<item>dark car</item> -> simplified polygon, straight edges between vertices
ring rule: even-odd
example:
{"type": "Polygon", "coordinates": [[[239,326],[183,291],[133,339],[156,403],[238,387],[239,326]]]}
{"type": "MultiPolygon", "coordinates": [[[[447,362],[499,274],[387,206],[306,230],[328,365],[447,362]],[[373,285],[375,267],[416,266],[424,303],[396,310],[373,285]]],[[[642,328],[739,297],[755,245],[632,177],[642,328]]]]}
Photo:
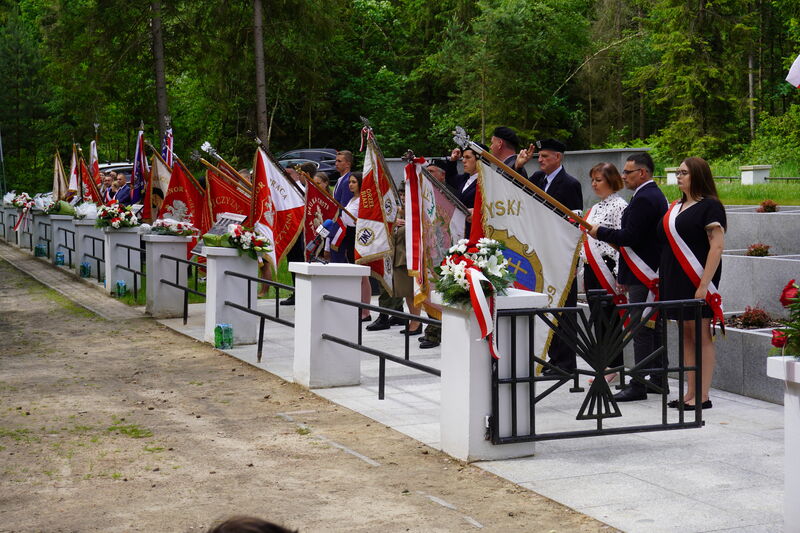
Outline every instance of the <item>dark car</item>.
{"type": "Polygon", "coordinates": [[[335,161],[337,150],[330,148],[316,148],[314,149],[300,149],[288,151],[280,155],[278,159],[282,166],[286,167],[292,165],[297,165],[307,161],[311,161],[317,164],[319,172],[325,172],[329,177],[331,183],[335,183],[339,176],[339,174],[335,167],[335,161]]]}

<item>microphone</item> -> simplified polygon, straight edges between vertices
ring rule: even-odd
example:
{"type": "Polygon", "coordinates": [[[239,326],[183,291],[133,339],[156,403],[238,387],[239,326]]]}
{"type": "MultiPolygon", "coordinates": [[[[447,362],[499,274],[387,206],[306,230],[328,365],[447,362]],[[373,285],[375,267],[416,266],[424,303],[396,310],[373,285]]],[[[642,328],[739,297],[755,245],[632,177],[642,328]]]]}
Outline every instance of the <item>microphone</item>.
{"type": "Polygon", "coordinates": [[[314,239],[306,245],[306,252],[312,252],[330,235],[330,231],[325,228],[326,223],[333,221],[327,220],[319,225],[316,230],[314,239]]]}

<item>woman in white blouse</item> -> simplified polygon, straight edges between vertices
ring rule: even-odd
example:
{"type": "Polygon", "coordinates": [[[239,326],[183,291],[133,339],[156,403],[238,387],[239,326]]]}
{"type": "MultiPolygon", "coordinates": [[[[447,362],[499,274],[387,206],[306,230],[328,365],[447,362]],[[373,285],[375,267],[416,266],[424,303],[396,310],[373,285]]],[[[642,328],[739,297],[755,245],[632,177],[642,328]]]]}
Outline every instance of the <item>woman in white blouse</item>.
{"type": "MultiPolygon", "coordinates": [[[[622,213],[627,206],[627,202],[616,192],[623,188],[623,182],[619,172],[613,164],[607,163],[599,163],[590,170],[591,185],[594,192],[601,200],[588,211],[586,221],[593,225],[601,225],[618,230],[621,226],[622,213]]],[[[596,289],[606,289],[614,297],[617,293],[616,281],[617,266],[619,259],[619,252],[609,244],[587,236],[587,246],[591,248],[592,258],[588,258],[585,248],[581,247],[581,258],[584,264],[583,274],[585,291],[596,289]],[[591,265],[589,259],[593,259],[595,266],[591,265]],[[603,261],[601,266],[598,260],[603,261]]],[[[609,367],[613,368],[623,364],[621,351],[609,362],[609,367]]],[[[608,373],[605,378],[609,383],[614,381],[617,377],[617,373],[608,373]]],[[[617,311],[611,306],[604,309],[609,318],[617,311]]],[[[601,331],[595,331],[600,336],[601,331]]]]}

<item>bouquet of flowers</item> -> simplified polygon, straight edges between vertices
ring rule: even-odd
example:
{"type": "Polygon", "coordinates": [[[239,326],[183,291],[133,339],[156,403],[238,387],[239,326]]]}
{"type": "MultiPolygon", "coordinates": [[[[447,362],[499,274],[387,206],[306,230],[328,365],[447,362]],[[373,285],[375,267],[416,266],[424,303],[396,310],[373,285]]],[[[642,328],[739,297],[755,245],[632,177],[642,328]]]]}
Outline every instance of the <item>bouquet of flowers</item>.
{"type": "Polygon", "coordinates": [[[507,268],[508,263],[502,253],[504,246],[501,242],[486,238],[481,238],[474,244],[463,238],[455,245],[448,250],[448,254],[435,270],[439,278],[436,282],[436,290],[441,293],[445,303],[451,304],[455,303],[466,304],[471,303],[470,290],[470,283],[468,279],[468,270],[477,269],[486,279],[480,284],[485,297],[495,293],[503,294],[508,287],[512,285],[514,277],[507,268]]]}
{"type": "Polygon", "coordinates": [[[45,210],[46,215],[61,215],[74,216],[76,212],[75,207],[71,205],[67,202],[62,200],[52,202],[45,210]]]}
{"type": "Polygon", "coordinates": [[[102,206],[98,209],[95,227],[101,228],[104,227],[111,227],[117,229],[123,227],[134,227],[140,224],[136,216],[128,206],[115,203],[108,206],[102,206]]]}
{"type": "Polygon", "coordinates": [[[12,206],[23,209],[28,209],[32,208],[34,204],[32,199],[27,193],[23,192],[15,196],[11,202],[12,206]]]}
{"type": "Polygon", "coordinates": [[[776,355],[791,354],[800,360],[800,296],[799,292],[800,288],[793,278],[784,288],[781,294],[780,301],[783,306],[789,309],[789,318],[781,321],[784,327],[773,330],[772,345],[781,350],[776,355]]]}
{"type": "Polygon", "coordinates": [[[35,210],[36,209],[43,212],[47,212],[54,202],[51,192],[43,195],[37,195],[33,198],[35,210]]]}
{"type": "Polygon", "coordinates": [[[84,202],[75,207],[75,218],[80,219],[86,219],[93,220],[98,218],[98,209],[97,205],[91,202],[84,202]]]}
{"type": "Polygon", "coordinates": [[[232,224],[228,226],[228,232],[222,235],[207,234],[203,236],[204,244],[210,246],[214,246],[238,248],[240,255],[245,254],[254,259],[260,259],[263,255],[271,250],[271,243],[263,236],[255,232],[250,228],[246,228],[238,224],[232,224]]]}
{"type": "Polygon", "coordinates": [[[172,219],[167,218],[154,221],[150,228],[150,233],[163,235],[180,236],[190,236],[195,234],[199,231],[193,225],[187,222],[183,222],[172,219]]]}

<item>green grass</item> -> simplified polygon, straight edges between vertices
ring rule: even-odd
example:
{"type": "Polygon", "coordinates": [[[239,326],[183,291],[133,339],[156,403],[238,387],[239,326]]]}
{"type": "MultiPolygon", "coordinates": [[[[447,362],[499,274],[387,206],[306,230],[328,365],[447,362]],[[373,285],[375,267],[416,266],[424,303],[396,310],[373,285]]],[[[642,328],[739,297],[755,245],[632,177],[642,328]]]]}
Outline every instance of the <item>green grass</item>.
{"type": "Polygon", "coordinates": [[[125,419],[117,419],[116,417],[112,417],[113,425],[107,428],[105,431],[128,436],[132,438],[145,438],[152,437],[153,435],[152,431],[135,424],[120,424],[125,419]]]}
{"type": "MultiPolygon", "coordinates": [[[[738,183],[715,183],[721,202],[726,205],[758,205],[764,200],[769,199],[774,201],[779,205],[800,205],[800,182],[791,182],[787,183],[770,183],[755,185],[742,185],[738,183]]],[[[677,185],[662,185],[660,187],[670,203],[681,196],[677,185]]]]}

